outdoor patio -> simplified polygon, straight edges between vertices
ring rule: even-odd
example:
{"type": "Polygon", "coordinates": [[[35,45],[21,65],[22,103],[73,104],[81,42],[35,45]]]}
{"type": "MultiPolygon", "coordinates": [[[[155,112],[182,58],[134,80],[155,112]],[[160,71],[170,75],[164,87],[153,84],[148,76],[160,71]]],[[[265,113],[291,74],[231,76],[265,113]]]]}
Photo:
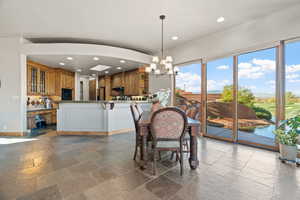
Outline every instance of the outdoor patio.
{"type": "MultiPolygon", "coordinates": [[[[39,199],[55,200],[66,199],[108,199],[112,200],[139,199],[150,200],[169,199],[176,200],[217,199],[245,200],[250,199],[274,200],[279,199],[300,199],[300,170],[293,165],[283,164],[277,159],[278,153],[246,146],[233,144],[206,138],[199,138],[198,152],[200,163],[198,170],[191,171],[185,155],[185,174],[181,177],[179,171],[179,165],[169,161],[169,155],[165,156],[158,164],[158,175],[153,178],[151,163],[145,171],[141,171],[136,163],[132,160],[134,147],[134,133],[130,133],[112,136],[56,136],[55,132],[38,137],[34,140],[26,141],[12,144],[5,144],[5,137],[0,146],[0,199],[34,200],[39,199]]],[[[8,143],[11,139],[6,138],[8,143]]]]}
{"type": "MultiPolygon", "coordinates": [[[[275,140],[269,137],[267,137],[243,131],[238,131],[238,140],[241,140],[246,141],[250,143],[254,143],[258,144],[271,146],[275,146],[275,140]]],[[[231,139],[232,137],[232,130],[218,127],[208,126],[207,129],[207,135],[218,137],[231,139]]]]}

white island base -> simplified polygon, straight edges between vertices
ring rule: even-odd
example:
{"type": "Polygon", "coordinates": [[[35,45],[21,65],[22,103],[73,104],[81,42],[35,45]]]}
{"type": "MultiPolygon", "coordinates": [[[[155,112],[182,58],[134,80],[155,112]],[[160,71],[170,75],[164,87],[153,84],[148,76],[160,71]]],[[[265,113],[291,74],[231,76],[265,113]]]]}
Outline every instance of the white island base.
{"type": "MultiPolygon", "coordinates": [[[[59,108],[57,112],[57,133],[60,135],[109,135],[129,132],[134,130],[134,123],[131,115],[130,106],[131,102],[82,102],[62,102],[59,104],[59,108]],[[111,104],[115,104],[111,110],[111,104]]],[[[149,111],[151,107],[151,103],[139,103],[145,111],[149,111]]]]}

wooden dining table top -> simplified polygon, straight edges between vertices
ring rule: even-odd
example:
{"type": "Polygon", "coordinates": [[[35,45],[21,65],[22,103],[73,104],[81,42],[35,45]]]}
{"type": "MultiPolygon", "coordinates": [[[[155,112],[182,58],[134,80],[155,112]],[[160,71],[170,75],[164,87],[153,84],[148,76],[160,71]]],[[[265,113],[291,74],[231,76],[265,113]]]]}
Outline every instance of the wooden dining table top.
{"type": "MultiPolygon", "coordinates": [[[[152,112],[148,111],[144,111],[141,116],[138,123],[139,126],[149,126],[151,122],[151,120],[152,112]]],[[[201,121],[197,120],[187,117],[188,126],[200,126],[200,122],[201,121]]]]}

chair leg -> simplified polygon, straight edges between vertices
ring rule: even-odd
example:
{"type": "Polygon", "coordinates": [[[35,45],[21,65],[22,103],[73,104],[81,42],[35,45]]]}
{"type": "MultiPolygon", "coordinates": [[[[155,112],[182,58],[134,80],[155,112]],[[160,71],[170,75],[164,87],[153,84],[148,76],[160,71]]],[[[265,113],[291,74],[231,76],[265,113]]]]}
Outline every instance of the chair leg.
{"type": "Polygon", "coordinates": [[[176,153],[176,162],[178,162],[180,158],[179,159],[179,154],[177,150],[176,153]]]}
{"type": "Polygon", "coordinates": [[[156,149],[154,149],[153,158],[153,173],[154,177],[156,174],[156,153],[157,155],[156,149]]]}
{"type": "Polygon", "coordinates": [[[182,177],[183,173],[183,147],[181,143],[180,148],[180,174],[182,177]]]}
{"type": "Polygon", "coordinates": [[[137,151],[138,151],[139,141],[138,142],[139,138],[137,137],[136,136],[136,140],[135,149],[134,156],[133,160],[136,161],[137,151]]]}
{"type": "Polygon", "coordinates": [[[173,160],[174,155],[174,151],[173,150],[171,156],[170,160],[173,160]]]}

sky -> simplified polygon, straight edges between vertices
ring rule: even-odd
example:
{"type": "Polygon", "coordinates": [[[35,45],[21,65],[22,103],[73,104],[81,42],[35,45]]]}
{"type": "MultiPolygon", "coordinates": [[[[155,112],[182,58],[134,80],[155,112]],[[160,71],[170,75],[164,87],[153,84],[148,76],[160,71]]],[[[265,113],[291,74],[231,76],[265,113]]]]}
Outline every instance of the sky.
{"type": "MultiPolygon", "coordinates": [[[[239,65],[238,66],[238,81],[239,87],[249,88],[256,96],[267,97],[275,96],[275,79],[276,75],[275,71],[276,65],[276,49],[274,48],[248,53],[238,56],[239,65]]],[[[232,84],[233,77],[233,70],[232,66],[233,60],[232,56],[227,58],[212,61],[207,63],[207,87],[208,93],[213,93],[222,91],[224,86],[232,84]]],[[[286,91],[290,91],[300,96],[300,41],[286,44],[286,91]]],[[[198,63],[180,67],[180,71],[176,79],[176,87],[195,93],[200,93],[201,85],[201,64],[196,64],[198,63]]]]}

